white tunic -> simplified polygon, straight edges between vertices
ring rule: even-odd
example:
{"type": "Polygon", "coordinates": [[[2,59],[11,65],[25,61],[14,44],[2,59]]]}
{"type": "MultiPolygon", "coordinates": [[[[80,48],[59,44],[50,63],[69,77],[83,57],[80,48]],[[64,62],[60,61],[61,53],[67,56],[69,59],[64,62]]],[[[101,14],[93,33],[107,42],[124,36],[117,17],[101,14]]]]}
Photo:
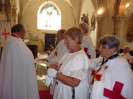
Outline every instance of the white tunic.
{"type": "Polygon", "coordinates": [[[0,68],[0,99],[39,99],[38,93],[37,82],[35,70],[34,59],[32,54],[31,51],[30,51],[22,40],[23,39],[12,37],[11,35],[7,41],[5,46],[4,46],[2,55],[1,59],[0,68]]]}
{"type": "MultiPolygon", "coordinates": [[[[89,65],[88,58],[83,50],[73,53],[70,53],[64,56],[60,63],[62,64],[60,70],[64,75],[76,78],[80,80],[81,80],[79,85],[76,87],[75,88],[75,99],[88,99],[89,97],[89,93],[88,76],[88,69],[89,65]]],[[[54,93],[54,98],[52,99],[72,99],[72,87],[69,86],[59,81],[58,80],[58,84],[56,86],[54,93]]]]}
{"type": "Polygon", "coordinates": [[[127,61],[124,59],[120,57],[118,57],[108,61],[105,65],[109,67],[103,71],[102,77],[100,81],[95,80],[93,86],[92,90],[91,99],[123,99],[125,98],[121,98],[117,95],[119,95],[126,98],[127,99],[133,99],[133,72],[132,72],[130,67],[127,61]],[[113,96],[116,98],[109,98],[113,96]],[[118,92],[114,92],[117,90],[119,90],[118,92]],[[110,94],[113,93],[110,97],[109,93],[110,94]],[[106,95],[108,94],[109,96],[106,95]],[[119,81],[119,85],[118,83],[119,81]],[[121,85],[121,89],[120,87],[121,85]],[[108,93],[107,91],[108,89],[108,93]],[[116,97],[117,96],[119,97],[116,97]]]}
{"type": "Polygon", "coordinates": [[[88,49],[87,52],[91,57],[91,58],[95,58],[96,56],[95,50],[93,44],[92,40],[91,39],[88,35],[84,35],[86,36],[83,36],[83,39],[81,45],[82,48],[87,48],[88,49]]]}

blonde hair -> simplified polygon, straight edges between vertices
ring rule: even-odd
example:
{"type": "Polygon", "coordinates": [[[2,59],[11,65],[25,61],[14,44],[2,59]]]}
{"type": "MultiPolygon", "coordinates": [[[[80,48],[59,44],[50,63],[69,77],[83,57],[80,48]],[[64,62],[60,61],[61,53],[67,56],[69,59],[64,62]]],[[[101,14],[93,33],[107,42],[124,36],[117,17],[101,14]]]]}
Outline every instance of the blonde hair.
{"type": "Polygon", "coordinates": [[[76,27],[73,27],[69,29],[65,32],[65,36],[66,35],[70,37],[74,40],[78,40],[78,43],[81,44],[83,35],[82,34],[80,29],[76,27]]]}
{"type": "Polygon", "coordinates": [[[88,33],[89,32],[89,28],[88,24],[83,22],[84,23],[80,23],[79,26],[81,28],[84,33],[88,33]]]}

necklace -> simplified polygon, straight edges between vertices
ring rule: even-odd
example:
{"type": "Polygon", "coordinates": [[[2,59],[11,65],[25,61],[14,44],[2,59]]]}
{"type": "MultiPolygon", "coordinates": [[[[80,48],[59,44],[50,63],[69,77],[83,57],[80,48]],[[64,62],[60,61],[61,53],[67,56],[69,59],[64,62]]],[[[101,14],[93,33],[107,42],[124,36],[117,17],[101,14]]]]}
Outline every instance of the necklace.
{"type": "Polygon", "coordinates": [[[118,54],[115,54],[113,55],[107,59],[105,61],[104,57],[103,60],[100,66],[97,70],[93,70],[92,73],[93,78],[92,79],[91,84],[95,83],[94,82],[94,80],[99,81],[100,81],[103,73],[108,67],[109,66],[105,65],[105,63],[109,62],[107,61],[113,59],[119,56],[118,54]]]}

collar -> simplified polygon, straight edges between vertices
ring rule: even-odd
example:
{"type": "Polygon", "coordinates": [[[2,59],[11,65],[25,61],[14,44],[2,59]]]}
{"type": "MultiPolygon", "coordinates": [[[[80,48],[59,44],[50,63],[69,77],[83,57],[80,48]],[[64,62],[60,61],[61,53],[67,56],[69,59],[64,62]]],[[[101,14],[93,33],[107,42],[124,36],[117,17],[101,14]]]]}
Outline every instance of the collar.
{"type": "Polygon", "coordinates": [[[114,54],[108,58],[106,59],[103,58],[103,60],[101,64],[101,65],[105,64],[108,60],[111,60],[119,56],[119,55],[120,54],[116,53],[114,54]]]}
{"type": "Polygon", "coordinates": [[[17,38],[21,38],[15,33],[11,33],[12,36],[17,38]]]}

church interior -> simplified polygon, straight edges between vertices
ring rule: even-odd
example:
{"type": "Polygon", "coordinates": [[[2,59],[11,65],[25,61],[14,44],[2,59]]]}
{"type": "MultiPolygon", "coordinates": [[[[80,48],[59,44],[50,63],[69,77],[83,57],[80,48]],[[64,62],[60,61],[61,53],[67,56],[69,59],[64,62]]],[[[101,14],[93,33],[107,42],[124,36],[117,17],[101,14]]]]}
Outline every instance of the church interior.
{"type": "MultiPolygon", "coordinates": [[[[51,50],[55,47],[56,34],[59,29],[64,28],[62,29],[67,29],[74,26],[78,26],[80,22],[84,21],[88,24],[90,35],[94,45],[97,50],[98,46],[98,39],[105,35],[114,35],[118,37],[121,43],[120,45],[120,49],[129,48],[130,51],[133,55],[133,0],[0,0],[0,44],[1,50],[6,39],[10,34],[10,30],[13,25],[17,23],[20,23],[24,25],[26,31],[26,35],[24,39],[25,42],[29,48],[30,48],[34,55],[36,67],[39,91],[41,92],[49,90],[44,84],[44,81],[46,73],[48,62],[44,59],[49,55],[51,50]]],[[[47,99],[50,99],[50,95],[46,94],[47,99]]],[[[41,99],[46,98],[42,95],[43,98],[39,98],[41,99]]]]}

